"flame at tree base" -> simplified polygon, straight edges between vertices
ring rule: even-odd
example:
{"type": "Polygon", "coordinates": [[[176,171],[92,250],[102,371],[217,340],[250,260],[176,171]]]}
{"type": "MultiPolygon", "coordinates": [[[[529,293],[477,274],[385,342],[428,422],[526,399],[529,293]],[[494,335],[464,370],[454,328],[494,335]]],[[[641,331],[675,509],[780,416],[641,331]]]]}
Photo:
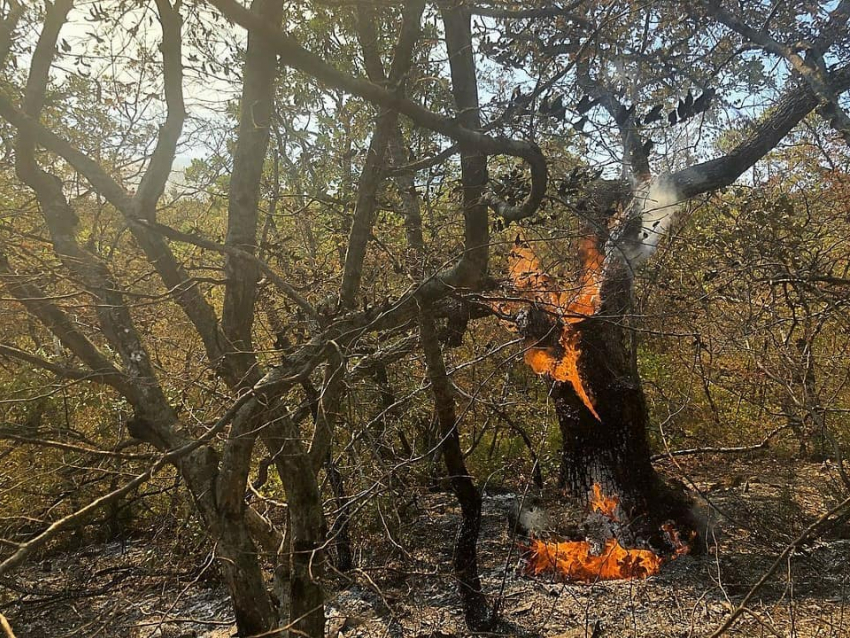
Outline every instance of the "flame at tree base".
{"type": "MultiPolygon", "coordinates": [[[[658,573],[665,559],[649,549],[625,549],[616,538],[608,538],[601,551],[595,552],[592,544],[588,541],[549,542],[533,539],[522,549],[526,552],[525,563],[525,574],[536,576],[545,573],[553,573],[558,577],[568,581],[593,582],[600,580],[643,579],[658,573]]],[[[589,510],[600,515],[616,528],[620,523],[620,499],[616,496],[606,496],[599,484],[594,484],[589,495],[589,510]]],[[[684,541],[673,523],[669,522],[660,526],[674,552],[668,560],[673,560],[690,552],[690,544],[684,541]]],[[[696,537],[693,531],[689,537],[690,542],[696,537]]]]}
{"type": "Polygon", "coordinates": [[[529,555],[526,560],[526,572],[532,575],[553,572],[560,577],[572,581],[586,581],[625,579],[642,579],[659,572],[663,559],[650,550],[623,548],[616,539],[609,539],[601,552],[597,555],[593,553],[591,544],[586,541],[548,542],[533,539],[529,548],[529,555]]]}

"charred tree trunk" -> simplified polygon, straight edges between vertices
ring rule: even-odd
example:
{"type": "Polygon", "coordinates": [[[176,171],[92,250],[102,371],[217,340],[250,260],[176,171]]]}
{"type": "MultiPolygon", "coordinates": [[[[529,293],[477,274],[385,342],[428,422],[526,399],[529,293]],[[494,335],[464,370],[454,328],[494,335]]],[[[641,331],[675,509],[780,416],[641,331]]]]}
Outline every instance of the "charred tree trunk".
{"type": "MultiPolygon", "coordinates": [[[[547,349],[558,358],[573,358],[562,349],[568,347],[577,349],[577,366],[583,392],[579,392],[571,380],[555,381],[552,392],[562,437],[562,461],[560,471],[560,486],[586,506],[596,484],[606,496],[618,497],[624,515],[628,516],[628,533],[665,549],[666,537],[660,527],[671,520],[685,539],[698,528],[692,514],[690,501],[681,493],[666,486],[653,469],[647,434],[649,415],[637,367],[635,334],[629,330],[628,319],[632,311],[632,274],[626,267],[612,267],[601,271],[599,294],[602,305],[585,319],[567,326],[553,324],[557,320],[549,309],[534,305],[519,327],[535,346],[547,349]],[[565,329],[570,336],[567,345],[561,335],[565,329]]],[[[613,206],[602,206],[597,228],[608,228],[605,219],[613,206]]],[[[607,238],[599,235],[593,254],[600,254],[607,238]]],[[[591,263],[582,255],[582,263],[591,263]]]]}
{"type": "Polygon", "coordinates": [[[600,313],[577,324],[578,341],[580,353],[579,368],[587,391],[599,416],[598,420],[585,405],[569,382],[556,382],[552,391],[563,442],[563,453],[560,481],[569,494],[586,504],[595,484],[608,496],[617,496],[629,522],[630,533],[662,549],[668,542],[660,526],[671,520],[685,539],[698,528],[689,499],[682,493],[665,484],[653,468],[648,438],[649,414],[636,363],[635,342],[627,324],[631,303],[631,277],[623,277],[605,282],[602,292],[603,304],[600,313]]]}

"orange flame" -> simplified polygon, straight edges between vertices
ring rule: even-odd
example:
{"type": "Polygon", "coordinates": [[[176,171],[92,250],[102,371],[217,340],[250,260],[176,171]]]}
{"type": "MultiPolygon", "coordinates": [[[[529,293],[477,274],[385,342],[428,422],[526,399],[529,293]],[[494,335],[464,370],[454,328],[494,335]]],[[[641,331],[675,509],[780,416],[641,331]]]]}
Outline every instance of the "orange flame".
{"type": "Polygon", "coordinates": [[[609,539],[600,554],[594,555],[590,542],[584,541],[556,542],[545,542],[532,539],[526,564],[527,573],[535,575],[551,571],[568,580],[575,581],[585,581],[644,578],[658,573],[663,560],[650,550],[634,549],[628,550],[622,547],[616,539],[609,539]]]}
{"type": "Polygon", "coordinates": [[[616,513],[616,509],[619,504],[619,498],[615,496],[613,497],[608,497],[603,494],[599,484],[593,484],[593,496],[590,503],[591,510],[598,512],[615,522],[619,522],[616,513]]]}
{"type": "MultiPolygon", "coordinates": [[[[524,548],[528,553],[525,559],[525,572],[531,576],[549,572],[570,581],[585,581],[646,578],[659,572],[664,559],[649,549],[626,549],[614,538],[606,540],[601,552],[595,554],[589,541],[547,542],[532,538],[530,546],[524,548]]],[[[620,503],[618,496],[606,496],[599,484],[594,484],[590,501],[590,509],[601,514],[614,522],[619,522],[616,511],[620,503]]],[[[678,531],[671,521],[661,526],[675,550],[669,561],[690,552],[691,546],[682,540],[678,531]]],[[[691,540],[696,535],[692,531],[691,540]]]]}
{"type": "Polygon", "coordinates": [[[523,296],[559,318],[563,326],[559,340],[560,348],[534,346],[531,341],[526,344],[525,361],[537,374],[548,375],[555,380],[571,383],[578,396],[597,420],[601,420],[595,409],[591,396],[585,386],[578,367],[580,351],[578,343],[579,334],[572,325],[597,312],[601,304],[600,292],[604,258],[593,237],[584,237],[580,243],[580,253],[582,261],[582,270],[574,290],[563,290],[548,273],[544,271],[536,254],[519,235],[510,256],[510,276],[514,289],[523,296]]]}
{"type": "MultiPolygon", "coordinates": [[[[658,572],[663,560],[651,550],[633,549],[624,549],[617,540],[612,538],[606,541],[601,553],[595,554],[592,545],[587,541],[547,542],[532,539],[526,563],[526,573],[536,575],[546,572],[552,572],[567,580],[576,581],[645,578],[658,572]]],[[[606,496],[599,484],[594,484],[590,501],[590,509],[601,514],[614,522],[618,521],[616,511],[619,505],[619,498],[615,496],[606,496]]]]}
{"type": "MultiPolygon", "coordinates": [[[[672,522],[669,522],[662,525],[661,528],[665,533],[670,543],[674,549],[674,557],[690,554],[691,546],[689,543],[682,540],[681,535],[672,522]]],[[[690,540],[692,541],[696,535],[696,531],[692,531],[690,540]]]]}

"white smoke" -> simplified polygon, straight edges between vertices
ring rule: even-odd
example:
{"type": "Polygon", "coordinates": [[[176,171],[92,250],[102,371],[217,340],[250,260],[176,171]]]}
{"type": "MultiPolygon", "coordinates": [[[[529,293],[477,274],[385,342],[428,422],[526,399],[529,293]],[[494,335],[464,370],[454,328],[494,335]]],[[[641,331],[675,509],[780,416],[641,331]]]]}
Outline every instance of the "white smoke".
{"type": "Polygon", "coordinates": [[[676,191],[669,174],[662,174],[651,180],[645,180],[636,186],[634,196],[623,217],[612,231],[605,251],[608,264],[622,262],[632,270],[636,269],[656,251],[659,241],[671,226],[679,209],[680,198],[676,191]]]}

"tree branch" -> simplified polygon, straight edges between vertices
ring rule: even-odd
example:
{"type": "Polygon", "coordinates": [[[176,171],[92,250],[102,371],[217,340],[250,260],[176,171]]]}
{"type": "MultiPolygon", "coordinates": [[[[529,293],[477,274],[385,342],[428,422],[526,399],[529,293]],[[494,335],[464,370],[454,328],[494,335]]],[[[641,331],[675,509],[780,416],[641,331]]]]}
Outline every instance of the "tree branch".
{"type": "MultiPolygon", "coordinates": [[[[137,241],[156,270],[169,292],[196,328],[203,341],[209,359],[216,367],[222,361],[224,340],[214,309],[197,289],[193,281],[162,239],[138,221],[133,201],[122,187],[110,177],[100,165],[67,141],[43,126],[34,118],[21,111],[4,95],[0,94],[0,115],[18,129],[30,132],[38,143],[63,158],[90,182],[95,190],[124,215],[137,241]]],[[[224,367],[218,368],[231,386],[239,385],[241,375],[224,367]]]]}
{"type": "Polygon", "coordinates": [[[749,452],[768,448],[772,439],[779,433],[790,428],[789,424],[775,428],[770,432],[757,444],[746,446],[718,447],[704,447],[684,449],[666,452],[654,455],[650,459],[654,461],[671,457],[704,454],[729,454],[749,452]]]}
{"type": "Polygon", "coordinates": [[[17,0],[9,0],[9,10],[7,14],[0,22],[0,65],[4,65],[12,44],[12,36],[23,13],[24,6],[17,0]]]}
{"type": "Polygon", "coordinates": [[[93,373],[124,395],[133,396],[133,392],[124,373],[118,370],[74,324],[63,311],[47,300],[47,296],[36,285],[27,282],[27,277],[13,272],[5,254],[0,253],[0,275],[12,295],[53,334],[59,339],[61,343],[90,368],[93,373]]]}
{"type": "MultiPolygon", "coordinates": [[[[364,259],[374,220],[378,191],[385,175],[385,158],[388,145],[398,122],[398,112],[391,109],[383,109],[377,120],[357,189],[357,199],[347,247],[340,290],[340,304],[344,307],[353,308],[360,288],[364,259]]],[[[420,22],[425,2],[421,0],[412,0],[405,4],[401,29],[388,81],[389,86],[400,96],[404,95],[406,83],[405,79],[410,67],[414,48],[420,34],[420,22]]],[[[358,7],[357,29],[366,68],[372,82],[377,84],[385,82],[385,74],[379,53],[375,46],[377,35],[374,25],[375,16],[371,9],[361,3],[358,7]]]]}
{"type": "Polygon", "coordinates": [[[728,630],[733,625],[735,621],[746,609],[749,602],[755,594],[759,590],[782,563],[788,554],[796,549],[801,545],[813,538],[815,533],[821,528],[828,519],[850,505],[850,498],[847,498],[820,517],[803,531],[800,535],[784,548],[769,568],[747,593],[741,602],[719,628],[713,632],[709,638],[718,638],[728,630]]]}
{"type": "MultiPolygon", "coordinates": [[[[168,414],[170,407],[155,374],[150,357],[126,305],[119,285],[105,264],[94,254],[81,248],[74,237],[78,219],[64,195],[61,179],[40,168],[35,158],[35,142],[31,130],[19,129],[17,133],[15,167],[18,177],[35,192],[54,247],[54,251],[68,270],[78,276],[97,301],[95,310],[103,333],[109,343],[121,356],[123,366],[128,373],[125,379],[134,386],[134,392],[126,397],[141,416],[168,414]]],[[[59,33],[73,4],[73,0],[58,0],[47,9],[43,27],[33,54],[25,91],[23,108],[30,117],[38,119],[42,109],[59,33]]]]}
{"type": "Polygon", "coordinates": [[[553,6],[523,9],[509,9],[501,7],[494,7],[475,5],[470,8],[471,14],[499,19],[514,20],[528,20],[552,18],[563,18],[578,26],[592,28],[592,23],[582,16],[573,12],[584,3],[580,0],[563,7],[559,6],[553,6]]]}
{"type": "MultiPolygon", "coordinates": [[[[777,41],[766,31],[761,31],[751,27],[727,11],[715,0],[708,0],[707,5],[709,13],[722,24],[752,42],[759,45],[766,51],[786,60],[790,65],[808,84],[814,94],[829,105],[828,118],[833,127],[841,133],[847,143],[850,144],[850,119],[838,103],[837,96],[830,85],[823,62],[822,55],[811,47],[802,43],[794,46],[788,46],[777,41]],[[808,48],[809,51],[805,58],[798,53],[799,48],[808,48]]],[[[841,28],[841,20],[845,23],[850,15],[846,12],[835,11],[830,17],[836,29],[841,28]]]]}
{"type": "Polygon", "coordinates": [[[164,91],[167,110],[166,121],[160,129],[158,139],[147,169],[140,182],[134,200],[135,216],[155,221],[157,203],[162,195],[170,173],[185,118],[185,110],[182,85],[183,78],[182,65],[182,37],[181,32],[182,22],[179,12],[180,0],[172,6],[169,0],[156,0],[162,31],[162,40],[161,49],[163,60],[164,91]]]}
{"type": "Polygon", "coordinates": [[[138,220],[137,223],[145,226],[169,239],[186,243],[251,262],[284,294],[300,307],[308,316],[317,321],[321,319],[315,308],[290,284],[284,280],[264,261],[250,253],[238,247],[219,243],[197,236],[179,231],[159,222],[151,223],[145,220],[138,220]]]}
{"type": "Polygon", "coordinates": [[[545,158],[537,145],[529,142],[502,137],[492,137],[465,127],[458,118],[451,119],[443,117],[385,88],[368,81],[350,76],[331,66],[315,55],[305,49],[292,37],[278,29],[271,27],[233,0],[209,0],[212,5],[217,7],[227,18],[251,31],[255,31],[271,41],[281,57],[283,63],[320,80],[330,86],[358,96],[381,106],[395,110],[408,117],[416,124],[478,149],[484,155],[509,155],[523,159],[529,164],[531,172],[531,188],[529,194],[518,210],[526,217],[531,215],[536,211],[545,195],[548,176],[545,158]]]}
{"type": "MultiPolygon", "coordinates": [[[[227,280],[221,318],[222,330],[227,341],[227,358],[246,384],[258,374],[253,345],[252,330],[259,272],[254,256],[256,249],[260,187],[269,140],[277,69],[277,58],[269,42],[249,32],[244,66],[239,127],[229,188],[226,245],[247,254],[247,258],[233,252],[226,253],[224,269],[227,280]]],[[[270,24],[278,27],[282,19],[282,0],[254,0],[251,11],[270,24]]]]}
{"type": "Polygon", "coordinates": [[[5,638],[16,638],[12,628],[6,617],[0,612],[0,629],[2,629],[4,633],[5,638]]]}
{"type": "MultiPolygon", "coordinates": [[[[788,89],[785,95],[740,144],[727,155],[695,165],[672,174],[672,183],[681,199],[685,199],[730,185],[742,174],[768,153],[809,113],[818,105],[817,97],[808,86],[798,87],[794,86],[788,89]]],[[[832,91],[839,94],[850,88],[850,66],[844,66],[829,74],[829,85],[832,91]]]]}
{"type": "MultiPolygon", "coordinates": [[[[463,189],[464,253],[454,269],[461,286],[475,289],[486,277],[489,259],[489,233],[488,208],[485,195],[488,179],[486,151],[476,146],[461,142],[460,146],[461,162],[461,184],[463,189]]],[[[452,82],[452,93],[458,114],[456,119],[466,130],[477,131],[480,127],[480,111],[477,74],[472,44],[470,15],[463,3],[441,7],[452,82]]]]}
{"type": "MultiPolygon", "coordinates": [[[[66,379],[92,381],[112,386],[118,380],[113,372],[97,372],[90,370],[62,366],[9,345],[0,343],[0,355],[29,363],[66,379]]],[[[126,381],[126,377],[121,376],[122,381],[126,381]]]]}

